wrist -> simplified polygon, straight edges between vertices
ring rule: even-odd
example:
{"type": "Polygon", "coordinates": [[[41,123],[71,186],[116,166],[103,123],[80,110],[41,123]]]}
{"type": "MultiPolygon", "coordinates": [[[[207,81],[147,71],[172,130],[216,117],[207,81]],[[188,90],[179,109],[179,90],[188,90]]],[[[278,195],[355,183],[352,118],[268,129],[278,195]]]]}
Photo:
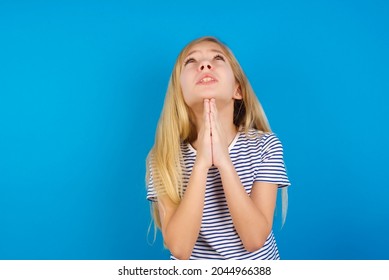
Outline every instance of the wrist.
{"type": "Polygon", "coordinates": [[[230,172],[234,170],[235,170],[234,166],[230,158],[231,157],[228,157],[224,159],[219,161],[216,166],[218,168],[219,172],[230,172]]]}
{"type": "Polygon", "coordinates": [[[196,159],[193,166],[193,170],[197,170],[196,171],[208,173],[208,171],[211,166],[204,161],[202,161],[198,159],[196,159]]]}

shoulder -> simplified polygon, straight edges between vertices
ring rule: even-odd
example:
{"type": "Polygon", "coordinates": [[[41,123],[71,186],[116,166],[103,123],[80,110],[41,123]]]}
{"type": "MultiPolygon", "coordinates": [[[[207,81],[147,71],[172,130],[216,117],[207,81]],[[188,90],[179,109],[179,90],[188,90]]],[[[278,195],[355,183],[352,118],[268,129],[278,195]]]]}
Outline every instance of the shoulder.
{"type": "Polygon", "coordinates": [[[264,132],[259,130],[253,129],[249,129],[248,132],[241,131],[241,141],[240,148],[244,148],[244,149],[254,153],[262,155],[269,152],[278,151],[282,153],[283,149],[282,144],[279,138],[275,133],[271,132],[264,132]]]}
{"type": "Polygon", "coordinates": [[[275,144],[281,144],[281,142],[278,137],[274,132],[265,132],[255,129],[249,129],[247,133],[243,131],[240,132],[242,136],[246,142],[253,142],[260,144],[261,146],[275,144]]]}

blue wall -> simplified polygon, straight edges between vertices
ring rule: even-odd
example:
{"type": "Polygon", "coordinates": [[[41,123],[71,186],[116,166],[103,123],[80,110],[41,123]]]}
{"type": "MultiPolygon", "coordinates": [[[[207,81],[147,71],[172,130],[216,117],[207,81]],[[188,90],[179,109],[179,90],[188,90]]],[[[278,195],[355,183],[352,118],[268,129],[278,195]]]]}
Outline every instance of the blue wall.
{"type": "Polygon", "coordinates": [[[129,1],[80,1],[0,1],[0,259],[166,259],[169,253],[162,247],[160,234],[152,247],[148,242],[147,232],[150,221],[148,203],[145,199],[144,160],[151,147],[169,76],[177,54],[188,41],[203,35],[215,35],[231,47],[247,74],[265,109],[273,129],[283,141],[286,162],[292,186],[289,190],[289,211],[285,226],[280,230],[280,214],[276,216],[275,230],[282,259],[389,259],[389,227],[388,210],[389,184],[386,180],[389,137],[386,112],[389,91],[388,50],[389,4],[385,1],[255,1],[249,4],[232,1],[218,1],[190,4],[173,1],[142,1],[135,6],[129,1]]]}

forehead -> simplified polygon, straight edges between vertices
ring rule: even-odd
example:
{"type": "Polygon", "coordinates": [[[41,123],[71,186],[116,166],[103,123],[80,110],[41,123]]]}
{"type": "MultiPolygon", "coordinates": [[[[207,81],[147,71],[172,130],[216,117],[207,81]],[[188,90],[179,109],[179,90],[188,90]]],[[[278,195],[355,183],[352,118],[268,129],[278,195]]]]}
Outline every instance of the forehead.
{"type": "Polygon", "coordinates": [[[206,41],[195,44],[187,50],[187,52],[186,56],[188,56],[195,53],[213,52],[217,52],[225,54],[225,53],[222,47],[218,44],[214,42],[206,41]]]}

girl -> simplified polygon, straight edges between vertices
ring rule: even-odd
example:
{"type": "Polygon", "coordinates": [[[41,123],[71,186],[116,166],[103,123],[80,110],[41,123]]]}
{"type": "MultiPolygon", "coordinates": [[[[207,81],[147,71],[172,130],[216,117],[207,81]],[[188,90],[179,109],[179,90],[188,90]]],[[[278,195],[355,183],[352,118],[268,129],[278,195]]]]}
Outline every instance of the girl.
{"type": "Polygon", "coordinates": [[[282,144],[271,131],[263,110],[238,62],[228,47],[213,37],[202,37],[191,42],[180,53],[173,69],[164,104],[156,132],[155,143],[148,156],[147,163],[147,198],[152,202],[153,214],[156,225],[161,229],[165,245],[170,250],[172,259],[280,259],[272,230],[273,219],[278,187],[287,187],[289,183],[284,166],[282,144]]]}

